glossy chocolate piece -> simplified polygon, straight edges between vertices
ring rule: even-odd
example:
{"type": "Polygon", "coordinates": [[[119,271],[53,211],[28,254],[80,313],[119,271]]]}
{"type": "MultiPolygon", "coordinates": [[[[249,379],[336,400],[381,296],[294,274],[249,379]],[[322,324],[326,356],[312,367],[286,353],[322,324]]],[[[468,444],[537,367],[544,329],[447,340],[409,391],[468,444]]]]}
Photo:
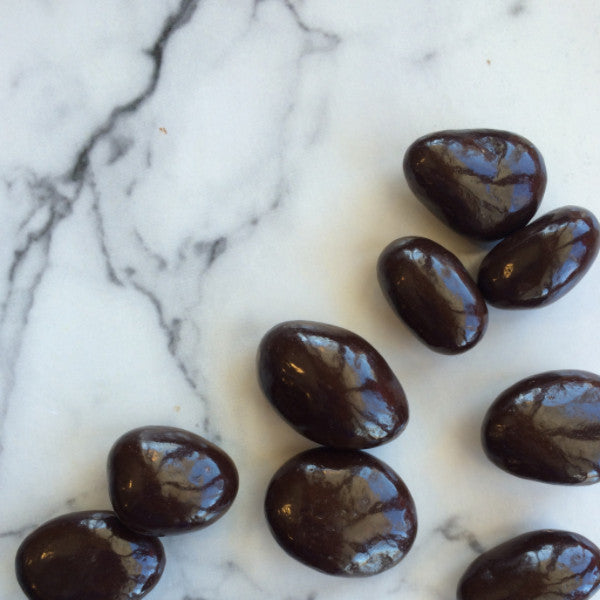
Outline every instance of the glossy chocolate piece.
{"type": "Polygon", "coordinates": [[[257,357],[259,381],[265,395],[285,420],[300,433],[319,444],[342,448],[369,448],[385,443],[399,435],[406,425],[408,418],[408,407],[402,387],[383,357],[364,339],[348,330],[330,325],[305,321],[292,321],[279,324],[266,333],[260,344],[257,357]]]}
{"type": "Polygon", "coordinates": [[[404,172],[410,188],[424,205],[459,233],[481,240],[492,240],[499,239],[525,226],[535,213],[542,199],[545,190],[547,177],[543,158],[533,144],[524,138],[510,132],[486,129],[474,130],[440,131],[420,138],[409,147],[404,157],[404,172]]]}
{"type": "Polygon", "coordinates": [[[183,533],[203,528],[213,523],[225,513],[234,501],[238,488],[238,475],[235,465],[225,452],[205,439],[186,430],[170,427],[149,426],[133,430],[120,437],[110,451],[108,462],[109,491],[113,507],[120,520],[132,530],[143,534],[160,536],[183,533]]]}
{"type": "Polygon", "coordinates": [[[482,430],[482,441],[485,452],[491,461],[501,468],[517,476],[557,484],[595,484],[600,478],[600,376],[584,371],[564,370],[546,372],[522,380],[507,389],[496,399],[486,414],[482,430]]]}
{"type": "Polygon", "coordinates": [[[64,515],[45,523],[25,538],[18,550],[16,557],[16,573],[19,584],[30,600],[125,600],[142,598],[157,584],[166,563],[162,545],[159,540],[134,533],[125,528],[112,512],[87,511],[64,515]]]}
{"type": "Polygon", "coordinates": [[[600,582],[600,550],[590,541],[578,534],[555,530],[541,530],[527,533],[512,539],[479,556],[469,567],[459,582],[457,594],[457,600],[584,600],[594,593],[600,582]]]}
{"type": "Polygon", "coordinates": [[[598,253],[599,243],[599,224],[594,215],[585,209],[572,206],[568,206],[549,212],[526,227],[503,240],[488,253],[481,264],[478,277],[478,284],[486,300],[494,306],[502,308],[530,308],[548,304],[563,296],[580,280],[590,267],[598,253]]]}
{"type": "Polygon", "coordinates": [[[458,354],[471,348],[480,340],[487,326],[488,314],[484,299],[468,273],[456,256],[432,240],[420,237],[405,237],[396,240],[386,247],[379,258],[377,269],[380,284],[385,295],[397,314],[420,339],[433,350],[446,354],[458,354]]]}
{"type": "Polygon", "coordinates": [[[307,565],[328,574],[344,576],[367,576],[379,573],[397,564],[408,552],[416,536],[417,526],[416,512],[412,497],[400,477],[387,465],[369,454],[355,450],[340,450],[328,448],[316,448],[301,453],[287,461],[274,475],[268,487],[265,503],[265,514],[275,539],[288,554],[307,565]]]}

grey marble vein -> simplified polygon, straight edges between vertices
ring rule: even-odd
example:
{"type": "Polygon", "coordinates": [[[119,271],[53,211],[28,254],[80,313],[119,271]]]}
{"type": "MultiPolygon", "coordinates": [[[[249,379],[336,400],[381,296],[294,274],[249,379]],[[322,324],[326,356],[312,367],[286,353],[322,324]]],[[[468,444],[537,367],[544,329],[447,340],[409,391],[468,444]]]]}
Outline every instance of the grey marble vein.
{"type": "Polygon", "coordinates": [[[134,140],[130,137],[114,134],[110,139],[110,154],[107,160],[107,165],[112,165],[127,155],[134,145],[134,140]]]}
{"type": "Polygon", "coordinates": [[[218,238],[212,241],[199,241],[194,244],[194,249],[198,254],[206,257],[206,269],[210,268],[214,263],[227,249],[227,238],[223,236],[219,236],[218,238]]]}
{"type": "MultiPolygon", "coordinates": [[[[163,271],[168,268],[168,263],[166,259],[154,251],[150,248],[137,228],[134,227],[133,231],[134,237],[136,241],[140,246],[144,252],[155,264],[158,271],[163,271]]],[[[130,268],[129,275],[133,275],[136,269],[130,268]]]]}
{"type": "MultiPolygon", "coordinates": [[[[288,101],[280,119],[277,157],[279,174],[277,182],[273,189],[270,204],[263,214],[253,215],[245,224],[253,227],[259,224],[262,217],[279,208],[289,194],[290,188],[289,178],[287,174],[288,168],[286,164],[286,149],[289,143],[289,124],[297,108],[296,101],[303,77],[304,64],[308,56],[317,53],[333,53],[342,42],[342,38],[337,33],[314,26],[309,25],[302,17],[295,3],[291,0],[254,0],[252,15],[252,21],[260,18],[260,5],[272,1],[281,4],[290,15],[296,25],[305,37],[304,45],[295,62],[295,70],[296,76],[291,88],[288,93],[288,101]]],[[[319,127],[323,127],[323,121],[320,117],[318,127],[310,134],[309,138],[314,144],[319,138],[319,127]]],[[[320,116],[326,111],[323,109],[320,116]]]]}
{"type": "Polygon", "coordinates": [[[88,183],[91,189],[93,197],[92,210],[94,217],[98,241],[103,258],[108,278],[112,284],[123,287],[122,282],[117,275],[116,271],[112,263],[111,257],[107,247],[107,239],[103,217],[101,212],[100,201],[100,196],[92,173],[88,178],[88,183]]]}
{"type": "Polygon", "coordinates": [[[283,0],[284,4],[292,15],[298,27],[306,33],[315,34],[323,38],[326,43],[320,48],[316,47],[311,50],[315,51],[329,51],[335,49],[341,42],[340,36],[333,32],[322,29],[322,28],[309,25],[301,16],[295,3],[291,0],[283,0]]]}
{"type": "Polygon", "coordinates": [[[509,10],[509,14],[515,17],[517,17],[523,14],[526,10],[526,6],[525,2],[521,1],[516,2],[510,6],[509,10]]]}
{"type": "Polygon", "coordinates": [[[161,302],[154,293],[139,283],[131,279],[130,282],[134,288],[148,299],[153,306],[156,312],[159,325],[162,331],[164,332],[167,339],[167,345],[169,352],[175,360],[178,368],[182,373],[186,381],[193,390],[198,391],[198,385],[188,370],[185,364],[179,357],[177,352],[180,341],[181,327],[182,323],[180,318],[174,318],[168,319],[165,315],[164,309],[161,302]]]}
{"type": "Polygon", "coordinates": [[[152,47],[146,52],[153,62],[153,69],[147,86],[136,96],[124,104],[114,108],[105,122],[94,131],[77,154],[74,165],[70,172],[69,177],[72,181],[81,183],[84,179],[88,170],[90,162],[90,155],[100,140],[104,138],[113,131],[120,118],[136,111],[153,95],[158,85],[162,70],[164,53],[168,42],[172,35],[191,20],[199,4],[199,0],[181,0],[177,11],[168,16],[158,37],[152,47]]]}
{"type": "Polygon", "coordinates": [[[37,524],[30,524],[17,528],[9,530],[0,531],[0,539],[8,538],[12,537],[19,538],[24,537],[26,533],[33,529],[37,524]]]}
{"type": "Polygon", "coordinates": [[[281,2],[282,4],[291,15],[298,28],[305,33],[321,35],[327,42],[327,50],[333,49],[342,42],[339,35],[334,32],[326,30],[317,26],[313,26],[307,23],[302,17],[298,8],[298,3],[291,0],[254,0],[252,15],[256,19],[260,4],[271,1],[281,2]]]}
{"type": "MultiPolygon", "coordinates": [[[[104,123],[95,130],[82,145],[75,159],[73,166],[64,177],[41,176],[29,173],[26,183],[35,208],[29,212],[21,227],[26,233],[25,240],[16,248],[12,262],[8,270],[8,289],[2,303],[0,322],[2,329],[0,333],[5,359],[0,405],[0,416],[4,416],[8,408],[8,400],[14,384],[14,367],[19,356],[23,333],[28,321],[29,314],[34,304],[37,290],[44,276],[47,266],[52,237],[59,223],[71,214],[73,205],[79,198],[86,183],[90,184],[90,156],[100,140],[111,134],[122,116],[133,113],[155,93],[161,73],[164,53],[169,40],[174,33],[190,21],[198,6],[200,0],[181,0],[178,9],[167,17],[155,42],[147,52],[153,63],[153,71],[145,88],[130,101],[113,109],[104,123]],[[40,225],[30,226],[40,209],[47,212],[40,225]],[[63,188],[67,188],[70,181],[76,187],[63,192],[63,188]]],[[[108,276],[112,283],[118,284],[119,280],[110,263],[99,206],[99,198],[95,195],[94,210],[101,249],[106,262],[108,276]]],[[[2,450],[2,435],[0,430],[0,453],[2,450]]],[[[123,154],[126,150],[122,147],[119,153],[123,154]]]]}
{"type": "Polygon", "coordinates": [[[4,353],[0,404],[0,453],[3,448],[1,431],[8,408],[8,399],[15,383],[14,369],[21,349],[23,332],[28,324],[29,316],[34,304],[37,291],[48,265],[48,256],[53,234],[58,223],[71,214],[72,208],[70,200],[58,190],[56,185],[47,178],[40,178],[30,174],[26,183],[29,194],[34,201],[35,210],[29,212],[25,220],[21,223],[19,232],[24,238],[15,249],[7,274],[7,286],[5,296],[2,300],[0,319],[0,344],[4,353]]]}
{"type": "Polygon", "coordinates": [[[458,517],[454,516],[448,519],[436,529],[446,540],[454,542],[458,541],[465,542],[473,552],[480,554],[486,551],[474,533],[461,525],[458,517]]]}

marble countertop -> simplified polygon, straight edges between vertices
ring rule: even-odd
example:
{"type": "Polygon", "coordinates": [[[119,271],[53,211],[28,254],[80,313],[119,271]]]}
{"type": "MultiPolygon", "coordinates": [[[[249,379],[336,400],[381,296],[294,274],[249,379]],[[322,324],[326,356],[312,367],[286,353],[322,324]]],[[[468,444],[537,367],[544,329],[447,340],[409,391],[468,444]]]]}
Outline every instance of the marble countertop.
{"type": "Polygon", "coordinates": [[[385,303],[373,268],[380,252],[393,238],[413,234],[431,237],[455,252],[473,273],[486,251],[440,224],[409,192],[402,173],[402,156],[413,139],[439,129],[482,127],[512,130],[532,140],[545,156],[549,182],[540,212],[573,203],[600,213],[598,166],[600,162],[600,4],[595,0],[461,0],[346,0],[173,0],[155,1],[6,0],[0,4],[0,228],[0,599],[24,599],[14,577],[13,557],[22,538],[41,522],[68,511],[109,508],[105,464],[109,447],[126,430],[149,423],[187,428],[219,444],[233,457],[240,471],[240,492],[228,515],[203,532],[164,539],[169,564],[149,600],[351,600],[366,599],[453,600],[458,578],[477,553],[522,532],[545,527],[573,530],[600,544],[599,486],[569,488],[516,479],[493,466],[480,450],[479,429],[486,408],[501,391],[524,376],[551,369],[574,368],[600,372],[599,264],[563,299],[543,309],[513,312],[490,309],[489,329],[478,347],[453,358],[433,353],[416,340],[385,303]],[[415,496],[420,528],[413,550],[398,566],[376,577],[352,580],[322,575],[287,557],[270,535],[263,516],[264,491],[273,472],[290,456],[312,445],[277,417],[259,390],[255,370],[256,345],[270,326],[288,319],[308,319],[341,325],[367,338],[391,364],[407,393],[412,417],[400,438],[371,452],[395,467],[415,496]]]}

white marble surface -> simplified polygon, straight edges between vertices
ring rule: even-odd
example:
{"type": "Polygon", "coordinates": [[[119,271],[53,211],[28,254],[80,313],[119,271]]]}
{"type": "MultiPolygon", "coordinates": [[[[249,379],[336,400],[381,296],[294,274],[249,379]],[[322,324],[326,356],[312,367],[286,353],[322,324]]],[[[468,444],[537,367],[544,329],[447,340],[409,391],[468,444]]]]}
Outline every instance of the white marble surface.
{"type": "Polygon", "coordinates": [[[523,376],[557,367],[600,371],[599,264],[561,301],[537,311],[507,312],[491,309],[488,332],[480,344],[464,356],[447,357],[430,352],[393,316],[378,288],[373,266],[384,245],[405,234],[427,235],[450,248],[474,271],[485,252],[441,225],[410,195],[401,172],[402,153],[417,136],[442,128],[488,127],[512,130],[533,140],[545,156],[549,181],[541,212],[569,203],[600,211],[598,168],[600,161],[600,4],[595,0],[421,0],[160,0],[5,0],[0,3],[0,361],[0,599],[24,599],[13,576],[13,556],[22,538],[39,523],[67,511],[109,507],[104,460],[113,441],[128,429],[145,424],[175,425],[193,430],[220,444],[234,459],[240,471],[240,494],[227,516],[203,532],[165,539],[169,565],[149,600],[356,600],[364,598],[453,599],[457,579],[476,553],[518,533],[541,527],[571,528],[600,544],[600,486],[568,489],[516,479],[492,466],[480,451],[479,428],[485,409],[499,392],[523,376]],[[253,360],[262,333],[279,321],[299,318],[330,322],[356,331],[377,347],[394,368],[408,395],[412,418],[401,438],[372,452],[392,464],[412,490],[419,513],[419,534],[413,550],[400,565],[374,578],[353,581],[322,575],[287,557],[270,536],[262,514],[263,491],[273,471],[295,452],[311,446],[275,415],[258,389],[253,360]]]}

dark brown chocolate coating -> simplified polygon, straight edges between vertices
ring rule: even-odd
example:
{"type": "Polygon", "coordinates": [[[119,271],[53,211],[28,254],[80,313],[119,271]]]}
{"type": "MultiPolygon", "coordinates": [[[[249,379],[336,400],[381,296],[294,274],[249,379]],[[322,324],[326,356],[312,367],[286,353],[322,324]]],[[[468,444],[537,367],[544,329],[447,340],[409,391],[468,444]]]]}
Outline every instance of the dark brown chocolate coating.
{"type": "Polygon", "coordinates": [[[512,539],[480,555],[469,567],[459,582],[457,594],[457,600],[584,600],[594,593],[600,582],[600,550],[590,541],[578,534],[555,530],[541,530],[527,533],[512,539]]]}
{"type": "Polygon", "coordinates": [[[386,247],[379,258],[377,269],[380,284],[387,299],[398,315],[426,345],[433,350],[446,354],[458,354],[471,348],[480,340],[486,328],[488,318],[487,307],[480,292],[468,273],[456,256],[432,240],[420,237],[405,237],[396,240],[386,247]]]}
{"type": "Polygon", "coordinates": [[[564,370],[546,372],[521,380],[503,392],[494,402],[486,414],[482,429],[482,441],[485,453],[494,464],[516,476],[557,484],[595,484],[600,478],[600,376],[584,371],[564,370]]]}
{"type": "Polygon", "coordinates": [[[525,226],[535,213],[542,199],[546,185],[546,171],[542,156],[532,143],[522,137],[510,132],[486,129],[472,130],[440,131],[420,138],[409,147],[404,157],[404,172],[410,188],[424,205],[459,233],[481,240],[492,240],[499,239],[525,226]]]}
{"type": "Polygon", "coordinates": [[[275,539],[288,554],[307,565],[328,574],[344,576],[367,576],[379,573],[397,564],[411,548],[417,532],[416,511],[412,497],[400,477],[387,465],[369,454],[356,450],[339,450],[328,448],[316,448],[301,453],[289,460],[275,473],[268,487],[265,503],[266,517],[275,539]]]}
{"type": "Polygon", "coordinates": [[[502,308],[529,308],[545,305],[555,301],[573,288],[590,267],[598,253],[599,243],[599,225],[595,216],[586,209],[568,206],[549,212],[526,227],[503,240],[488,253],[481,264],[478,277],[478,284],[486,300],[494,306],[502,308]]]}
{"type": "Polygon", "coordinates": [[[280,324],[268,331],[259,345],[257,361],[259,379],[263,392],[282,417],[301,434],[320,444],[342,448],[369,448],[388,442],[402,432],[408,420],[408,407],[402,387],[383,357],[365,340],[353,332],[331,325],[305,321],[288,321],[280,324]]]}
{"type": "Polygon", "coordinates": [[[183,533],[203,528],[213,523],[225,513],[234,501],[238,488],[238,473],[233,461],[223,450],[205,439],[186,430],[170,427],[149,426],[133,430],[120,437],[110,451],[108,461],[109,492],[114,509],[120,520],[132,530],[143,534],[160,536],[183,533]]]}
{"type": "Polygon", "coordinates": [[[19,584],[30,600],[125,600],[142,598],[156,585],[164,569],[165,559],[163,548],[159,540],[134,533],[125,528],[112,512],[97,512],[87,511],[64,515],[45,523],[25,538],[18,550],[16,557],[16,573],[19,584]]]}

